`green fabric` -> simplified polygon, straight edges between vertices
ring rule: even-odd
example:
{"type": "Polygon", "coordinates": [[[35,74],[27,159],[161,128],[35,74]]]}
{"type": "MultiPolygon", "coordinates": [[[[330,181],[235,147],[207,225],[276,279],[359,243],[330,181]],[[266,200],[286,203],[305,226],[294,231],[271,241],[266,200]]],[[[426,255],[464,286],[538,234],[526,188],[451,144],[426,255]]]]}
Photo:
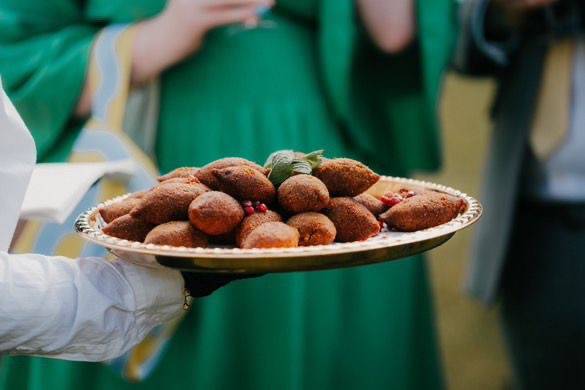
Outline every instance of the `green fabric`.
{"type": "Polygon", "coordinates": [[[65,0],[37,1],[3,0],[0,4],[0,75],[4,86],[34,137],[37,147],[38,160],[53,160],[66,157],[76,133],[75,127],[71,125],[71,114],[79,98],[85,77],[91,46],[97,30],[96,26],[82,23],[80,11],[73,1],[65,0]]]}
{"type": "MultiPolygon", "coordinates": [[[[262,162],[269,152],[281,148],[309,150],[325,148],[330,156],[355,156],[387,174],[406,175],[416,169],[437,167],[439,152],[435,109],[440,75],[449,49],[449,1],[419,1],[419,41],[403,54],[390,56],[378,52],[364,36],[352,0],[281,0],[270,17],[278,27],[234,33],[230,26],[210,33],[202,51],[164,73],[161,80],[161,109],[156,153],[162,172],[183,165],[198,165],[223,156],[241,156],[262,162]],[[424,17],[427,2],[446,19],[424,17]]],[[[7,389],[181,388],[246,389],[427,389],[443,387],[424,260],[420,258],[347,270],[265,276],[261,278],[237,282],[197,302],[171,342],[165,356],[150,378],[139,385],[126,383],[103,365],[65,362],[37,358],[5,358],[0,364],[0,387],[7,389]]],[[[0,73],[36,138],[43,159],[65,148],[61,140],[75,128],[68,121],[80,91],[90,43],[100,25],[133,21],[156,14],[164,6],[161,0],[126,1],[94,0],[83,2],[48,0],[13,0],[0,4],[0,73]]]]}

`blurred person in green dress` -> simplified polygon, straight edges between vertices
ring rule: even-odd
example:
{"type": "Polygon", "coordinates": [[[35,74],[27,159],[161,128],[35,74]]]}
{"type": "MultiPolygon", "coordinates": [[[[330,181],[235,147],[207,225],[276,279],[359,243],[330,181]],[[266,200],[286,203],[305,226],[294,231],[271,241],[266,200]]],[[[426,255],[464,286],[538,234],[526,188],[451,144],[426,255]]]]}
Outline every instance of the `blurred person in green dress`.
{"type": "MultiPolygon", "coordinates": [[[[137,86],[157,77],[162,85],[155,157],[162,172],[181,166],[197,166],[225,156],[239,156],[260,162],[276,149],[325,150],[328,156],[346,156],[360,159],[383,174],[406,176],[419,169],[437,169],[440,159],[436,107],[443,69],[449,57],[452,34],[451,2],[447,0],[394,1],[372,0],[278,0],[268,17],[274,28],[256,28],[234,33],[234,24],[255,24],[258,7],[274,4],[257,0],[136,0],[4,0],[0,5],[0,72],[7,90],[36,138],[40,159],[51,162],[65,159],[91,104],[85,81],[93,42],[100,29],[113,24],[136,24],[137,32],[132,54],[132,77],[137,86]]],[[[184,388],[242,389],[361,388],[431,389],[443,387],[430,293],[423,258],[417,258],[364,268],[268,276],[230,286],[209,298],[195,302],[192,312],[181,324],[153,373],[138,385],[127,382],[104,365],[29,358],[4,358],[0,363],[0,387],[7,389],[184,388]]]]}

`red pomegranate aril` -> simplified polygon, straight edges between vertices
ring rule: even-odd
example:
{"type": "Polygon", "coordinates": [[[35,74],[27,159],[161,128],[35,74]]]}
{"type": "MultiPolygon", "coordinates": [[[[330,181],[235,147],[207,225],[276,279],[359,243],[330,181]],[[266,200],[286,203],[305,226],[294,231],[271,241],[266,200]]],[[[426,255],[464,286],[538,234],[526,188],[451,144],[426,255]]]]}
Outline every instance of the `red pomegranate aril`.
{"type": "Polygon", "coordinates": [[[401,196],[397,194],[394,194],[390,195],[386,195],[382,196],[380,200],[386,205],[389,207],[392,207],[399,203],[403,200],[402,196],[401,196]]]}
{"type": "Polygon", "coordinates": [[[261,203],[256,207],[256,211],[263,213],[264,213],[268,211],[268,207],[263,203],[261,203]]]}
{"type": "Polygon", "coordinates": [[[251,206],[247,206],[243,208],[245,209],[244,210],[246,214],[247,215],[249,216],[255,213],[255,209],[251,206]]]}
{"type": "Polygon", "coordinates": [[[399,195],[403,197],[404,199],[409,198],[416,195],[416,194],[417,193],[412,190],[405,189],[401,189],[400,191],[399,189],[399,195]]]}

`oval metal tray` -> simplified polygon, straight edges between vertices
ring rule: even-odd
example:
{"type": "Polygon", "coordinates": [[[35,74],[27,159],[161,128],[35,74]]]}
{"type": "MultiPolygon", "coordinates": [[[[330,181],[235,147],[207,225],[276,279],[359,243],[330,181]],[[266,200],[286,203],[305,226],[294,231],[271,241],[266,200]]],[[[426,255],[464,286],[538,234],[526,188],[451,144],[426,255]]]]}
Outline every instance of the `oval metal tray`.
{"type": "Polygon", "coordinates": [[[408,233],[384,230],[378,235],[366,241],[306,247],[270,249],[243,249],[219,246],[206,248],[187,248],[138,243],[112,237],[101,232],[104,223],[99,214],[98,208],[122,199],[130,194],[109,200],[81,214],[76,221],[76,230],[84,239],[106,248],[116,256],[128,261],[147,266],[157,264],[185,271],[201,272],[250,274],[317,270],[349,267],[383,262],[407,257],[433,249],[450,239],[456,232],[469,226],[477,221],[482,213],[482,206],[477,200],[455,189],[441,185],[412,179],[392,177],[383,177],[368,192],[377,196],[402,187],[431,189],[449,194],[463,199],[467,203],[466,211],[447,223],[429,229],[408,233]]]}

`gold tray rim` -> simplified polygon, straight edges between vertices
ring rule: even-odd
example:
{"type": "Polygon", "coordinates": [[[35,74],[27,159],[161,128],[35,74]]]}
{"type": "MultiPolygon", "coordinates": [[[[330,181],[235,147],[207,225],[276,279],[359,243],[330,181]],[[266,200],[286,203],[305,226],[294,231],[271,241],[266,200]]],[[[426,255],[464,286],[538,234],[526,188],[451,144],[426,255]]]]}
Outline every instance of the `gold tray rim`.
{"type": "MultiPolygon", "coordinates": [[[[409,233],[401,233],[399,237],[393,234],[382,233],[377,236],[365,241],[293,248],[255,249],[247,249],[220,247],[204,248],[191,248],[139,243],[105,235],[98,226],[99,218],[98,208],[126,198],[132,194],[127,194],[110,199],[95,206],[80,214],[75,223],[75,230],[81,237],[90,242],[108,249],[113,252],[120,251],[166,258],[233,259],[253,259],[315,257],[364,252],[385,249],[419,243],[452,235],[456,232],[473,224],[479,220],[483,212],[483,207],[479,201],[463,192],[444,185],[416,179],[387,176],[382,176],[380,182],[396,183],[400,185],[421,187],[446,193],[463,199],[467,204],[466,211],[447,223],[427,229],[409,233]]],[[[217,269],[223,268],[219,263],[217,269]]]]}

